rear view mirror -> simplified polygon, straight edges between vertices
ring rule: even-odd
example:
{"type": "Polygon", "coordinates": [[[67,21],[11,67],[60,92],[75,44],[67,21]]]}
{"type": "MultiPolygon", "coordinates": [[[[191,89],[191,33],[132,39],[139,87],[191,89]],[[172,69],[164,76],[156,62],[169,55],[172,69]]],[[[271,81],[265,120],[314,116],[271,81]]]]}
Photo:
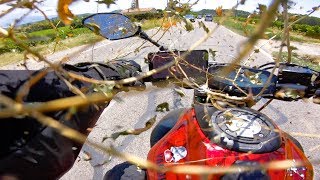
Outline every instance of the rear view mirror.
{"type": "Polygon", "coordinates": [[[87,27],[92,31],[110,40],[115,40],[122,39],[134,36],[136,35],[139,29],[140,28],[133,23],[132,23],[130,19],[126,16],[121,14],[115,13],[100,13],[89,16],[84,19],[83,20],[83,25],[87,27]]]}

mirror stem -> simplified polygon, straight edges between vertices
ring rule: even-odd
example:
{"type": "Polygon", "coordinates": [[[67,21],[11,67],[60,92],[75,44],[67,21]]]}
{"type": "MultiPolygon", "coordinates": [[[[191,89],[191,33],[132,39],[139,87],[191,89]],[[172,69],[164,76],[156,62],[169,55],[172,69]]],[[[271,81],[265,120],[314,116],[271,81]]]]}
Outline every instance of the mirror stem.
{"type": "Polygon", "coordinates": [[[140,25],[139,28],[138,33],[137,33],[139,37],[146,40],[150,42],[156,46],[160,48],[159,49],[160,51],[164,51],[168,50],[168,49],[158,43],[150,38],[143,30],[142,32],[140,25]]]}

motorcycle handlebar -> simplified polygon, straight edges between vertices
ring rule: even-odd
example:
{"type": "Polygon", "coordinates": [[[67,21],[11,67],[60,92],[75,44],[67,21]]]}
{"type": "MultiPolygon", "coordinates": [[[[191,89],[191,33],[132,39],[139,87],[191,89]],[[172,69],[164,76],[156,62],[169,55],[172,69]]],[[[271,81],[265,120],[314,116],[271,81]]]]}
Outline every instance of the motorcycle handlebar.
{"type": "MultiPolygon", "coordinates": [[[[264,97],[289,101],[304,98],[314,97],[314,99],[320,99],[320,81],[319,72],[312,70],[309,68],[298,65],[281,63],[278,70],[278,75],[273,75],[270,82],[267,87],[264,87],[271,73],[266,70],[272,68],[273,63],[268,63],[257,68],[253,68],[241,66],[235,66],[233,71],[225,77],[221,77],[220,73],[225,67],[230,65],[227,63],[218,63],[209,65],[207,60],[208,52],[204,50],[197,50],[195,51],[191,51],[184,59],[187,63],[187,65],[181,65],[182,69],[188,77],[199,79],[204,83],[208,80],[208,88],[218,90],[220,90],[233,96],[245,96],[244,92],[253,94],[254,96],[258,95],[264,97]],[[189,65],[198,67],[194,69],[189,67],[189,65]],[[263,89],[264,93],[260,93],[263,89]],[[205,72],[209,73],[207,76],[205,72]]],[[[149,70],[154,69],[172,61],[173,61],[174,57],[184,52],[185,51],[160,51],[162,52],[150,53],[148,55],[149,70]]],[[[169,70],[162,71],[144,80],[154,82],[166,80],[169,78],[184,78],[180,76],[179,71],[174,71],[174,67],[169,70]],[[169,71],[175,75],[172,76],[169,71]]]]}
{"type": "Polygon", "coordinates": [[[313,97],[313,102],[319,104],[319,100],[320,96],[320,79],[319,72],[312,70],[309,68],[298,65],[292,64],[281,64],[279,68],[278,81],[277,79],[276,91],[274,95],[275,99],[290,100],[295,100],[303,98],[308,98],[313,97]]]}
{"type": "MultiPolygon", "coordinates": [[[[278,75],[272,75],[271,81],[266,88],[264,87],[271,73],[263,69],[252,68],[240,66],[234,67],[234,71],[224,78],[220,76],[222,69],[230,64],[221,63],[223,64],[215,64],[209,67],[208,72],[213,76],[207,81],[209,82],[208,86],[210,89],[214,89],[222,91],[232,96],[245,96],[244,92],[248,94],[250,93],[255,96],[259,95],[259,96],[271,99],[276,99],[288,101],[297,100],[303,98],[308,98],[313,97],[313,102],[319,104],[320,104],[320,79],[319,72],[310,69],[310,68],[292,64],[280,64],[278,75]],[[260,92],[264,89],[263,93],[260,92]]],[[[205,99],[206,94],[200,89],[195,92],[195,97],[202,97],[199,99],[205,99]]]]}

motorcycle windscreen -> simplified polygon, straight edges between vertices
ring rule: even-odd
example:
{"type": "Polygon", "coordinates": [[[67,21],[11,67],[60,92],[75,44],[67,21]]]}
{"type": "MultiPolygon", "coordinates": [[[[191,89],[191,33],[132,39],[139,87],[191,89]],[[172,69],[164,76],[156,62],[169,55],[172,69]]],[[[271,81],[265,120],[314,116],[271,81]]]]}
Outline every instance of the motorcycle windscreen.
{"type": "Polygon", "coordinates": [[[175,61],[178,63],[170,67],[151,76],[153,80],[158,80],[171,78],[175,78],[182,79],[186,77],[191,78],[197,82],[202,81],[206,79],[206,73],[208,66],[208,51],[204,50],[195,50],[190,52],[184,51],[178,51],[162,52],[150,53],[148,54],[149,68],[150,70],[155,69],[161,67],[170,62],[175,61]]]}

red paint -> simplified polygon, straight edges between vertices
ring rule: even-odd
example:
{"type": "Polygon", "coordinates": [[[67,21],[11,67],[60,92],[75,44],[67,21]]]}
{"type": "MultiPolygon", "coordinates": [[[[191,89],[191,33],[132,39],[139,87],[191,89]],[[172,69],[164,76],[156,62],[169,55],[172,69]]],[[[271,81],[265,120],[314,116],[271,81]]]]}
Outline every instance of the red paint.
{"type": "MultiPolygon", "coordinates": [[[[277,150],[269,153],[253,154],[232,151],[221,147],[213,143],[204,135],[197,122],[194,109],[190,109],[182,115],[172,130],[165,135],[158,143],[153,146],[148,155],[148,160],[149,160],[161,166],[173,166],[181,164],[210,166],[215,167],[228,167],[238,160],[253,161],[259,162],[261,164],[268,163],[277,160],[295,159],[297,161],[301,161],[305,163],[305,168],[298,169],[298,171],[304,173],[303,178],[298,174],[293,171],[281,170],[266,170],[271,179],[312,179],[313,177],[313,170],[310,163],[303,153],[295,144],[285,137],[282,138],[283,140],[281,147],[277,150]],[[172,147],[177,147],[182,146],[187,149],[187,156],[179,161],[178,163],[165,163],[164,152],[172,147]]],[[[148,169],[148,179],[187,179],[185,174],[176,174],[169,172],[165,173],[158,173],[148,169]]],[[[221,175],[210,175],[208,179],[220,179],[221,175]]],[[[193,179],[202,179],[197,175],[187,175],[193,179]]]]}

